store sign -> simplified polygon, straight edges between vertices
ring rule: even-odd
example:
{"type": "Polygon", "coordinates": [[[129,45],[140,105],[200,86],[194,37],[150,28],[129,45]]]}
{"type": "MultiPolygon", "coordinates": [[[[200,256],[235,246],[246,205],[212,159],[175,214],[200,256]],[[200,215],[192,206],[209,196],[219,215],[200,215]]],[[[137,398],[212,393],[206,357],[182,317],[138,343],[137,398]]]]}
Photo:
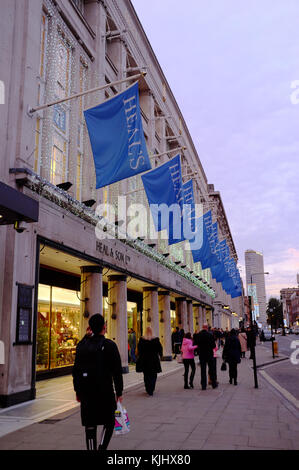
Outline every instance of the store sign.
{"type": "Polygon", "coordinates": [[[119,263],[122,263],[126,265],[130,263],[130,256],[123,253],[118,250],[114,250],[103,243],[97,240],[96,245],[96,249],[99,253],[103,254],[108,257],[112,258],[114,260],[119,263]]]}

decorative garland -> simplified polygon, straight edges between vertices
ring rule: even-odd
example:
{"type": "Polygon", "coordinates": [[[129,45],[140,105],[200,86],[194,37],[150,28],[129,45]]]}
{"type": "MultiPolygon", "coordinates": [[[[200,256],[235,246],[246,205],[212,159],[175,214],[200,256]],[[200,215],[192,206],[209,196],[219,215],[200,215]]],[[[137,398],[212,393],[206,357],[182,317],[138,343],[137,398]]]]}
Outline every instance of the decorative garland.
{"type": "MultiPolygon", "coordinates": [[[[27,172],[27,180],[25,184],[28,188],[62,208],[67,210],[71,213],[94,226],[100,223],[103,227],[103,231],[115,239],[115,225],[106,220],[104,217],[96,215],[95,211],[73,198],[65,191],[52,184],[45,179],[32,172],[27,172]]],[[[192,283],[214,299],[215,297],[215,291],[207,286],[201,281],[184,269],[178,266],[172,261],[167,259],[160,253],[155,250],[139,239],[135,240],[126,235],[126,239],[118,239],[123,243],[135,249],[141,253],[178,274],[192,283]]]]}

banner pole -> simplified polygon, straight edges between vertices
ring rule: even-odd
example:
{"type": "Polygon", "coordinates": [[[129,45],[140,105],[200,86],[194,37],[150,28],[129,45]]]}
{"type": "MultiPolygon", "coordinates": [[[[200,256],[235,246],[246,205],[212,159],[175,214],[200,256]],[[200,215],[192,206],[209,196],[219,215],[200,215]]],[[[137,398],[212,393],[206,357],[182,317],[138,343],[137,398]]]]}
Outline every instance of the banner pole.
{"type": "Polygon", "coordinates": [[[168,153],[180,150],[185,150],[188,148],[184,146],[181,147],[175,148],[174,149],[170,149],[164,152],[158,154],[154,154],[149,157],[150,159],[162,156],[168,154],[168,153]]]}
{"type": "Polygon", "coordinates": [[[98,91],[132,80],[134,80],[141,77],[146,75],[146,71],[141,73],[133,76],[127,77],[124,79],[113,82],[82,92],[69,96],[69,97],[54,101],[47,104],[41,105],[34,108],[30,108],[29,106],[28,113],[31,115],[36,112],[46,108],[48,108],[56,104],[62,103],[70,100],[93,92],[98,91]]]}

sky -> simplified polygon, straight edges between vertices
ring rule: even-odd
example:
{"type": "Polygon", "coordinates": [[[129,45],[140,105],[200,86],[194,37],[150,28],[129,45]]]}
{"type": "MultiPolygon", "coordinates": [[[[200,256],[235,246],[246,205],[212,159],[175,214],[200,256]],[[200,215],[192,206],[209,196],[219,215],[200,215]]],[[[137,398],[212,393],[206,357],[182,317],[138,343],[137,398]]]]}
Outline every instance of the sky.
{"type": "Polygon", "coordinates": [[[299,271],[299,47],[299,0],[293,0],[189,0],[185,2],[173,0],[132,0],[133,5],[185,119],[208,180],[220,192],[239,258],[240,273],[245,283],[245,268],[244,253],[246,249],[253,249],[263,253],[265,271],[271,273],[265,277],[267,299],[271,296],[279,297],[280,288],[297,286],[296,275],[299,271]]]}

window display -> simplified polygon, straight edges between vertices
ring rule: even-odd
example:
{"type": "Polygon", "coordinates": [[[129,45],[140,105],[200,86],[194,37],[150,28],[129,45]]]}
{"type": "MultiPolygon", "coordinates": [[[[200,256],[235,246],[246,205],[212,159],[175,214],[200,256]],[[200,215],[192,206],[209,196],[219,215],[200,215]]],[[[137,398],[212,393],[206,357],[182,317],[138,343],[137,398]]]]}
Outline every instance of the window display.
{"type": "Polygon", "coordinates": [[[79,340],[80,302],[77,292],[66,289],[39,284],[38,307],[37,344],[37,371],[53,369],[61,367],[73,365],[75,356],[76,346],[79,340]]]}

